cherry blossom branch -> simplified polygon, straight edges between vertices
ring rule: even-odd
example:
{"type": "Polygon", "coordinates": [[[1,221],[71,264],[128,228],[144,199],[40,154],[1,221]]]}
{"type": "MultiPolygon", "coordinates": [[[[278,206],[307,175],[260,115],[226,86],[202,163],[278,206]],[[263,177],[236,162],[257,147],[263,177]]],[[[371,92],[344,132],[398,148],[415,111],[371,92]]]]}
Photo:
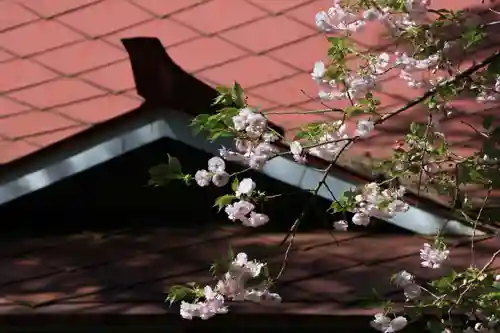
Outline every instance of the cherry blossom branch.
{"type": "Polygon", "coordinates": [[[405,105],[401,107],[390,113],[383,116],[374,122],[376,125],[381,124],[391,118],[419,104],[427,99],[437,93],[439,88],[446,85],[455,83],[471,75],[477,71],[488,65],[500,57],[500,51],[498,51],[486,58],[481,62],[471,66],[467,69],[451,78],[444,81],[438,84],[419,97],[414,99],[410,101],[405,105]]]}
{"type": "Polygon", "coordinates": [[[483,200],[481,207],[477,215],[473,225],[473,233],[471,237],[471,256],[472,266],[474,266],[475,259],[474,252],[475,239],[477,226],[487,202],[488,201],[492,191],[493,190],[491,186],[490,186],[488,190],[487,194],[483,200]]]}
{"type": "MultiPolygon", "coordinates": [[[[308,207],[312,200],[314,200],[322,186],[326,184],[326,180],[333,166],[336,162],[337,158],[329,164],[325,170],[322,178],[314,190],[311,196],[308,200],[304,206],[301,213],[297,218],[287,234],[284,238],[280,243],[279,246],[281,246],[291,237],[289,244],[285,253],[284,259],[280,270],[275,279],[276,281],[281,277],[285,270],[288,258],[289,253],[293,245],[296,233],[297,230],[301,222],[304,217],[308,207]]],[[[344,145],[345,148],[348,145],[344,145]]]]}
{"type": "Polygon", "coordinates": [[[325,109],[306,111],[286,111],[282,112],[278,111],[262,112],[262,114],[267,115],[271,115],[276,114],[280,115],[293,114],[316,114],[320,113],[339,112],[344,112],[344,110],[336,108],[328,108],[330,109],[325,109]]]}
{"type": "Polygon", "coordinates": [[[471,289],[475,282],[479,281],[480,278],[484,273],[493,263],[497,257],[500,253],[500,249],[493,253],[493,254],[489,261],[487,262],[479,272],[474,279],[472,279],[464,290],[459,296],[456,302],[452,304],[452,305],[448,311],[448,313],[450,316],[454,308],[460,304],[465,296],[471,289]]]}

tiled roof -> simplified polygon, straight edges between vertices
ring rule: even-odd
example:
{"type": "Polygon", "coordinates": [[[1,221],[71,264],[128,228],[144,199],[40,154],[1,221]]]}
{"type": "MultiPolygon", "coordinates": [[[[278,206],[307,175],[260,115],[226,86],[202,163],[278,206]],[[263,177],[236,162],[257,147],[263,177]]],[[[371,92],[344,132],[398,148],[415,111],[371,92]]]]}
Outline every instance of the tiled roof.
{"type": "MultiPolygon", "coordinates": [[[[38,0],[3,0],[0,4],[0,163],[5,163],[38,150],[97,124],[130,111],[142,102],[136,94],[129,60],[120,40],[127,37],[148,36],[159,38],[174,61],[187,71],[210,85],[227,84],[236,79],[247,89],[250,103],[271,111],[308,110],[323,107],[309,96],[316,96],[317,88],[310,78],[309,73],[315,60],[326,58],[327,42],[314,26],[314,15],[318,10],[328,8],[332,0],[74,0],[60,1],[38,0]]],[[[418,109],[412,109],[397,119],[381,127],[368,142],[361,142],[353,151],[358,153],[384,154],[401,133],[400,129],[409,122],[420,117],[418,109]]],[[[401,82],[392,77],[386,80],[379,94],[385,109],[402,102],[417,94],[401,86],[401,82]]],[[[270,119],[290,131],[306,122],[327,119],[325,115],[287,115],[273,114],[270,119]]],[[[364,47],[382,47],[388,43],[379,36],[380,30],[375,27],[353,37],[364,47]]],[[[458,147],[476,135],[458,121],[447,121],[445,126],[456,131],[453,138],[458,147]]],[[[435,7],[453,8],[479,5],[477,0],[458,1],[442,0],[433,2],[435,7]]]]}
{"type": "MultiPolygon", "coordinates": [[[[285,247],[278,246],[285,233],[256,233],[251,229],[219,226],[192,229],[145,227],[140,230],[116,230],[112,232],[86,233],[16,240],[2,242],[0,252],[0,315],[67,314],[89,315],[96,314],[167,314],[177,311],[164,305],[164,292],[174,284],[191,282],[212,283],[208,267],[213,260],[225,255],[230,244],[235,252],[245,252],[251,257],[269,262],[271,272],[277,273],[283,262],[285,247]]],[[[346,314],[372,314],[374,305],[373,287],[379,296],[399,301],[401,293],[389,283],[390,276],[403,268],[413,272],[420,281],[444,273],[420,268],[419,251],[426,239],[413,235],[364,232],[334,233],[322,232],[298,233],[288,258],[286,269],[276,288],[285,301],[282,305],[267,307],[248,305],[235,305],[234,313],[250,313],[303,314],[336,316],[346,314]]],[[[452,250],[449,263],[458,269],[465,269],[471,261],[469,240],[451,239],[448,244],[452,250]]],[[[475,263],[483,266],[498,246],[498,238],[477,240],[475,246],[475,263]]],[[[500,268],[500,261],[492,265],[492,269],[500,268]]]]}

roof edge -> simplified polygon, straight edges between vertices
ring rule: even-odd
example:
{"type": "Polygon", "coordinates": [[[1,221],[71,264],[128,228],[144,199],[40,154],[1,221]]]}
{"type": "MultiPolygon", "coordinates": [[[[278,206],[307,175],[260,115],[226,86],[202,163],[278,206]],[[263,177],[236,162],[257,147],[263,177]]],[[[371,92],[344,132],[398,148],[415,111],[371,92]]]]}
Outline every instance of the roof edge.
{"type": "MultiPolygon", "coordinates": [[[[4,203],[47,186],[147,144],[165,137],[182,142],[209,153],[218,154],[218,149],[221,145],[232,146],[232,141],[226,137],[211,143],[200,136],[195,136],[189,128],[189,123],[193,117],[201,113],[215,112],[212,102],[217,93],[215,90],[184,71],[172,61],[157,38],[139,38],[123,39],[123,44],[129,53],[132,65],[138,93],[147,100],[142,106],[124,115],[93,127],[70,138],[3,166],[0,169],[0,204],[4,203]]],[[[448,221],[445,217],[433,213],[431,209],[420,208],[413,204],[408,212],[386,221],[416,233],[430,235],[434,234],[445,225],[447,233],[471,235],[473,230],[458,221],[448,221]]],[[[315,168],[315,164],[301,165],[288,158],[279,156],[266,164],[262,171],[266,175],[295,187],[307,190],[313,188],[322,177],[322,171],[315,168]]],[[[335,196],[339,197],[347,190],[369,180],[337,166],[325,181],[333,191],[335,196]]],[[[324,189],[317,194],[332,201],[330,192],[324,189]]]]}

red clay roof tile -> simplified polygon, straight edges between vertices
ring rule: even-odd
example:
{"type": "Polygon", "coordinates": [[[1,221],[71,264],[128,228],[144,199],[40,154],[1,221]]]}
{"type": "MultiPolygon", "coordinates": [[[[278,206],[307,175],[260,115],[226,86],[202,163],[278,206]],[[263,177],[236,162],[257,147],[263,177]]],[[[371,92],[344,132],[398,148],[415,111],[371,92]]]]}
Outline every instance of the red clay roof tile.
{"type": "Polygon", "coordinates": [[[46,83],[42,85],[38,85],[33,87],[20,90],[10,94],[8,96],[20,101],[24,102],[37,108],[46,109],[65,104],[105,94],[106,92],[81,81],[75,79],[61,78],[46,83]]]}
{"type": "MultiPolygon", "coordinates": [[[[327,10],[332,4],[331,0],[315,0],[317,1],[305,2],[305,1],[301,4],[290,9],[286,11],[285,15],[298,21],[312,28],[316,29],[315,21],[314,18],[317,12],[327,10]]],[[[256,0],[259,1],[266,1],[264,0],[256,0]]]]}
{"type": "Polygon", "coordinates": [[[97,3],[58,17],[57,20],[88,36],[93,37],[102,36],[147,20],[153,18],[150,14],[128,2],[117,0],[105,0],[97,3]]]}
{"type": "Polygon", "coordinates": [[[36,146],[24,141],[19,140],[15,141],[9,140],[0,140],[0,163],[8,163],[8,162],[32,153],[40,149],[36,146]]]}
{"type": "Polygon", "coordinates": [[[97,124],[115,117],[138,107],[140,103],[136,100],[122,95],[107,95],[61,107],[54,110],[59,113],[87,124],[97,124]]]}
{"type": "Polygon", "coordinates": [[[127,54],[119,48],[111,45],[103,41],[97,40],[85,40],[58,49],[46,52],[33,58],[36,61],[63,74],[68,75],[76,74],[82,72],[93,69],[128,58],[127,54]]]}
{"type": "Polygon", "coordinates": [[[30,9],[34,12],[41,16],[46,18],[71,11],[75,11],[102,0],[39,0],[35,1],[29,0],[19,0],[17,1],[25,6],[25,7],[30,9]]]}
{"type": "Polygon", "coordinates": [[[11,59],[15,58],[15,56],[10,53],[9,53],[4,50],[0,50],[0,63],[2,63],[11,59]]]}
{"type": "Polygon", "coordinates": [[[263,17],[268,16],[266,12],[244,1],[224,0],[213,0],[185,10],[170,17],[206,34],[211,34],[253,21],[263,17]],[[223,19],[216,20],[214,19],[207,19],[207,15],[217,15],[223,19]]]}
{"type": "Polygon", "coordinates": [[[247,0],[250,2],[254,4],[267,10],[268,11],[276,14],[295,7],[305,3],[310,2],[310,0],[295,0],[291,1],[275,0],[247,0]]]}
{"type": "MultiPolygon", "coordinates": [[[[128,1],[108,0],[19,0],[0,2],[0,117],[9,117],[28,110],[49,109],[57,106],[61,113],[73,113],[90,122],[99,122],[129,111],[112,108],[93,114],[77,103],[96,98],[105,105],[104,96],[109,96],[111,105],[133,106],[140,101],[133,89],[134,83],[129,62],[120,42],[120,38],[144,36],[158,37],[181,68],[200,76],[201,80],[211,84],[229,84],[235,79],[249,89],[249,103],[283,111],[323,107],[302,93],[302,89],[312,97],[317,97],[317,88],[308,76],[314,62],[326,56],[327,42],[314,25],[314,14],[329,7],[331,0],[132,0],[128,1]],[[119,98],[110,96],[124,92],[135,101],[118,105],[110,100],[124,100],[124,95],[119,98]],[[77,78],[57,77],[54,71],[58,71],[65,75],[77,74],[77,78]],[[35,60],[55,70],[39,67],[35,60]],[[69,104],[67,109],[58,106],[69,104]]],[[[372,148],[374,143],[384,147],[397,138],[402,128],[424,114],[415,108],[382,126],[371,142],[372,147],[360,141],[357,152],[372,148]]],[[[420,93],[406,88],[397,80],[389,79],[381,86],[379,95],[386,110],[420,93]]],[[[274,121],[290,130],[305,122],[320,120],[318,115],[283,115],[271,115],[274,121]]],[[[353,36],[363,45],[376,46],[387,44],[380,36],[378,27],[353,36]]],[[[476,6],[476,0],[459,1],[437,0],[435,6],[444,8],[476,6]]],[[[456,133],[453,142],[463,143],[467,138],[456,120],[450,120],[443,125],[456,133]]],[[[485,108],[465,100],[454,103],[461,112],[475,113],[485,108]]],[[[42,145],[65,137],[64,131],[46,141],[42,145]]],[[[22,154],[5,154],[14,158],[32,150],[21,148],[22,154]]],[[[0,128],[0,134],[13,130],[0,128]]],[[[16,140],[13,147],[23,147],[16,140]]],[[[387,150],[380,149],[379,154],[387,154],[387,150]]]]}
{"type": "Polygon", "coordinates": [[[66,139],[91,127],[88,125],[78,125],[73,127],[54,131],[50,133],[36,135],[25,138],[25,141],[36,145],[41,147],[45,147],[58,142],[66,139]]]}
{"type": "Polygon", "coordinates": [[[0,116],[2,117],[7,116],[31,109],[30,108],[30,107],[23,105],[12,100],[8,98],[0,96],[0,116]]]}
{"type": "Polygon", "coordinates": [[[175,62],[177,62],[184,70],[192,72],[198,71],[209,67],[219,65],[227,61],[239,58],[247,54],[245,51],[225,41],[219,37],[215,36],[213,37],[202,37],[168,49],[169,54],[175,62]]]}
{"type": "Polygon", "coordinates": [[[287,77],[296,73],[296,70],[280,62],[266,56],[253,55],[248,57],[240,58],[236,60],[228,62],[220,66],[214,67],[198,73],[199,75],[208,79],[212,82],[216,83],[220,85],[225,85],[229,82],[236,81],[246,88],[250,88],[287,77]],[[246,71],[238,70],[241,68],[246,68],[246,71]]]}
{"type": "Polygon", "coordinates": [[[107,41],[122,48],[123,46],[121,42],[121,38],[144,37],[154,37],[159,39],[165,47],[167,47],[178,44],[199,37],[200,34],[191,29],[168,18],[160,20],[154,20],[139,24],[113,34],[104,38],[107,41]]]}
{"type": "Polygon", "coordinates": [[[121,61],[120,61],[101,68],[90,71],[79,76],[89,82],[90,82],[115,92],[119,92],[134,88],[135,84],[132,72],[130,61],[126,59],[121,61]]]}
{"type": "Polygon", "coordinates": [[[40,20],[42,21],[33,22],[23,26],[0,34],[0,45],[5,49],[19,56],[26,56],[45,51],[83,39],[83,36],[57,22],[48,20],[40,20]]]}
{"type": "Polygon", "coordinates": [[[300,73],[295,75],[287,77],[279,81],[263,85],[249,90],[249,92],[256,95],[277,103],[281,105],[291,105],[303,103],[311,100],[311,96],[316,96],[316,90],[317,88],[314,82],[313,82],[309,73],[300,73]]]}
{"type": "Polygon", "coordinates": [[[0,119],[0,128],[2,128],[2,134],[12,139],[19,139],[28,136],[45,133],[64,128],[72,127],[77,124],[77,123],[68,119],[51,112],[37,111],[30,111],[0,119]]]}
{"type": "Polygon", "coordinates": [[[3,33],[8,29],[13,28],[19,25],[39,19],[39,17],[28,10],[19,5],[12,1],[4,1],[0,3],[0,32],[3,33]]]}
{"type": "Polygon", "coordinates": [[[317,33],[316,31],[283,16],[268,16],[268,17],[237,27],[221,34],[222,37],[244,48],[256,53],[262,52],[277,48],[286,44],[292,43],[304,38],[308,37],[317,33]]]}
{"type": "Polygon", "coordinates": [[[54,72],[30,60],[18,59],[17,59],[0,64],[0,87],[0,91],[7,93],[10,91],[30,86],[56,78],[58,75],[54,72]]]}
{"type": "Polygon", "coordinates": [[[259,107],[260,109],[267,110],[277,107],[277,104],[275,103],[261,98],[250,94],[246,94],[248,104],[253,107],[259,107]]]}
{"type": "Polygon", "coordinates": [[[282,47],[266,54],[278,60],[291,65],[305,72],[311,72],[315,62],[326,59],[325,49],[327,50],[329,44],[325,35],[320,34],[307,38],[287,46],[282,47]],[[309,50],[306,54],[303,50],[309,50]]]}
{"type": "Polygon", "coordinates": [[[186,9],[193,7],[201,3],[207,2],[207,0],[190,0],[174,1],[152,0],[132,0],[132,2],[141,7],[157,15],[163,16],[167,15],[186,9]]]}

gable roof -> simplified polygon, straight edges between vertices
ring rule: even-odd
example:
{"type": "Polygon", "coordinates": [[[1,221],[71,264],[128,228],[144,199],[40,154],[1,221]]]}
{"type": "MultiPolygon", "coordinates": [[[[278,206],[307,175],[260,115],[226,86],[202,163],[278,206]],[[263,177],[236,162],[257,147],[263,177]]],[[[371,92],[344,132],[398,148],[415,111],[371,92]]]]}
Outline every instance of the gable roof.
{"type": "MultiPolygon", "coordinates": [[[[215,93],[208,85],[227,84],[236,79],[247,89],[250,104],[278,111],[269,118],[290,133],[301,124],[318,120],[327,120],[326,116],[279,113],[288,110],[305,110],[322,107],[309,96],[315,96],[317,88],[307,74],[313,62],[324,57],[327,44],[325,38],[312,25],[314,12],[331,5],[331,1],[312,0],[177,0],[173,1],[147,0],[142,1],[84,0],[57,3],[52,1],[21,1],[0,3],[2,13],[10,13],[0,27],[0,68],[8,69],[0,80],[0,108],[0,149],[0,162],[5,162],[0,167],[0,202],[4,202],[82,170],[134,147],[164,135],[165,126],[156,122],[165,112],[165,107],[194,114],[206,112],[215,93]],[[85,150],[94,154],[91,162],[77,153],[85,150]],[[140,35],[158,36],[163,45],[153,38],[125,38],[140,35]],[[121,13],[110,20],[109,13],[121,13]],[[113,136],[120,136],[119,140],[111,140],[113,136]],[[40,169],[52,163],[52,168],[40,169]],[[165,54],[163,46],[167,48],[169,56],[165,54]]],[[[417,109],[381,129],[369,140],[358,144],[348,153],[355,154],[357,161],[365,152],[376,156],[387,154],[389,145],[401,134],[401,128],[419,117],[417,109]]],[[[383,103],[386,107],[412,96],[393,78],[388,78],[380,92],[383,103]]],[[[361,43],[376,46],[381,40],[376,29],[363,34],[361,43]]],[[[436,6],[449,2],[442,0],[436,6]]],[[[449,128],[456,126],[450,121],[449,128]]]]}

